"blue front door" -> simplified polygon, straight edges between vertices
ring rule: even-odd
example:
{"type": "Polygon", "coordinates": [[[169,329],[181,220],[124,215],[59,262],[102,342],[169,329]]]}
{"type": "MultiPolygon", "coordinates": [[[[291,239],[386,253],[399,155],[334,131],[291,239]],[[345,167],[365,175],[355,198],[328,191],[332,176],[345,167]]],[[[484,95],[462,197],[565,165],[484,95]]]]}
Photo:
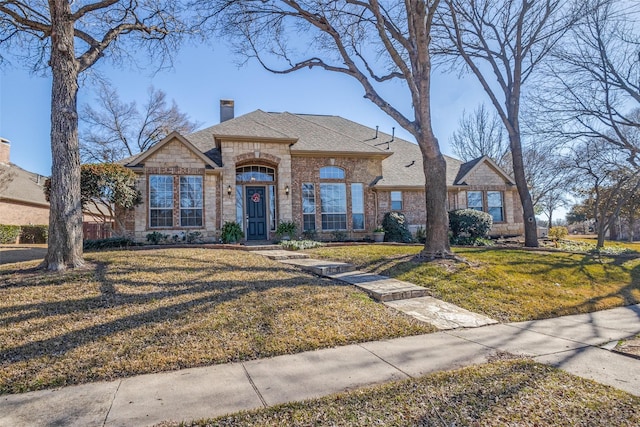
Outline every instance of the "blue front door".
{"type": "Polygon", "coordinates": [[[247,240],[267,240],[267,221],[265,195],[265,187],[246,187],[246,198],[245,203],[247,218],[247,240]]]}

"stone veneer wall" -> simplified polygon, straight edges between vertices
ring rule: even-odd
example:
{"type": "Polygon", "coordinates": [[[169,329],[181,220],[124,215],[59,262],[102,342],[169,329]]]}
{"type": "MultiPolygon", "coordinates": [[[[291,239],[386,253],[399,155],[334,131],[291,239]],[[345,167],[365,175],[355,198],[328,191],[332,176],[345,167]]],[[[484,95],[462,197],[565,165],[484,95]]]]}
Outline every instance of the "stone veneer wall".
{"type": "Polygon", "coordinates": [[[218,177],[213,170],[205,168],[205,163],[187,147],[177,140],[175,140],[166,144],[157,152],[145,160],[143,172],[138,175],[136,184],[141,193],[143,202],[132,211],[128,211],[125,215],[125,228],[128,235],[139,241],[146,241],[146,234],[156,231],[171,236],[189,232],[201,232],[207,242],[216,240],[219,227],[217,212],[218,177]],[[174,227],[168,228],[148,228],[148,178],[151,174],[174,175],[174,223],[174,227]],[[190,175],[203,176],[204,205],[203,210],[203,227],[179,227],[179,182],[178,177],[182,175],[190,175]]]}
{"type": "Polygon", "coordinates": [[[381,163],[380,159],[341,157],[317,157],[295,156],[293,160],[291,202],[293,213],[293,219],[301,233],[303,224],[302,211],[302,183],[315,183],[316,215],[316,230],[320,239],[330,239],[332,236],[331,232],[322,232],[320,197],[320,181],[319,174],[320,168],[327,166],[335,166],[344,169],[346,180],[323,180],[323,182],[344,182],[346,186],[347,210],[347,237],[353,239],[362,239],[371,235],[371,231],[380,223],[376,218],[376,200],[374,192],[369,187],[376,177],[381,176],[381,163]],[[363,183],[364,196],[365,230],[352,231],[351,192],[350,183],[363,183]]]}
{"type": "MultiPolygon", "coordinates": [[[[230,140],[221,142],[222,161],[224,165],[221,178],[222,195],[221,200],[221,212],[222,222],[229,221],[236,221],[236,167],[251,164],[268,166],[276,169],[276,198],[277,202],[276,211],[276,222],[292,220],[291,199],[292,195],[285,196],[285,187],[292,187],[291,170],[291,157],[289,149],[289,143],[273,142],[251,142],[230,140]],[[232,189],[231,195],[227,195],[227,190],[230,185],[232,189]]],[[[274,237],[269,234],[269,238],[274,237]]]]}

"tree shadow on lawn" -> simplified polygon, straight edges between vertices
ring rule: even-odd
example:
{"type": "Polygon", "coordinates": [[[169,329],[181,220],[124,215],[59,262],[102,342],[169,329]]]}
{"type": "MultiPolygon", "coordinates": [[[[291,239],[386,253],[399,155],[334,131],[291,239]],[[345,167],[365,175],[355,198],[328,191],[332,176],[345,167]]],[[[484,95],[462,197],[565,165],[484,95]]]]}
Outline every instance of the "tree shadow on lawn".
{"type": "Polygon", "coordinates": [[[116,319],[34,341],[0,351],[0,358],[5,364],[25,361],[48,354],[54,348],[57,355],[66,353],[83,345],[105,337],[150,324],[157,324],[174,319],[205,306],[209,312],[215,307],[253,292],[262,292],[277,288],[293,288],[301,286],[339,286],[336,282],[307,275],[289,267],[268,267],[259,269],[228,264],[215,266],[222,273],[232,269],[234,274],[249,272],[255,275],[286,271],[290,277],[281,279],[252,281],[238,280],[212,280],[212,273],[201,268],[165,267],[163,273],[169,277],[181,277],[188,273],[188,282],[178,280],[164,283],[150,283],[144,280],[123,280],[117,277],[132,274],[156,273],[155,267],[116,269],[112,279],[108,263],[99,262],[94,265],[93,276],[98,283],[101,294],[85,298],[10,306],[0,309],[4,327],[9,328],[22,322],[41,319],[51,316],[63,316],[86,312],[90,317],[99,311],[146,305],[168,299],[191,296],[190,300],[173,303],[135,314],[125,315],[116,319]],[[130,289],[150,286],[161,288],[150,292],[143,290],[139,293],[118,292],[117,288],[130,289]]]}

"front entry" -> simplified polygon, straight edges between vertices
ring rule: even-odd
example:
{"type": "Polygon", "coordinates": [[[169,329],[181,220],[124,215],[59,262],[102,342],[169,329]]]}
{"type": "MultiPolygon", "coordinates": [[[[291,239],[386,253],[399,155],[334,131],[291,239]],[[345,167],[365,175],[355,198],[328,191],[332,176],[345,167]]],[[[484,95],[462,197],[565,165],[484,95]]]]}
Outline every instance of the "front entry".
{"type": "Polygon", "coordinates": [[[246,199],[245,203],[247,219],[246,229],[247,233],[247,240],[267,240],[267,222],[265,196],[265,187],[248,187],[246,189],[246,199]]]}

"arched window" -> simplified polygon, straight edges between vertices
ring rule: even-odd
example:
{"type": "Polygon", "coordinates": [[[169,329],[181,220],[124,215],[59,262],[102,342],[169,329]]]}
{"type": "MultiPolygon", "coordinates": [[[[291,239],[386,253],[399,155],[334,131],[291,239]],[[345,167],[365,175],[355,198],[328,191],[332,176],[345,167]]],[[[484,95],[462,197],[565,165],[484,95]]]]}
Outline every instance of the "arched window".
{"type": "Polygon", "coordinates": [[[328,166],[320,169],[320,179],[345,179],[345,174],[343,169],[335,166],[328,166]]]}
{"type": "Polygon", "coordinates": [[[236,181],[239,182],[275,182],[275,169],[266,166],[252,165],[248,166],[238,167],[236,170],[236,181]]]}
{"type": "Polygon", "coordinates": [[[322,227],[323,231],[330,230],[347,230],[347,213],[346,184],[343,182],[334,182],[337,180],[345,180],[345,174],[343,169],[335,166],[328,166],[320,169],[320,191],[321,213],[322,227]],[[322,182],[322,180],[330,180],[333,182],[322,182]]]}

